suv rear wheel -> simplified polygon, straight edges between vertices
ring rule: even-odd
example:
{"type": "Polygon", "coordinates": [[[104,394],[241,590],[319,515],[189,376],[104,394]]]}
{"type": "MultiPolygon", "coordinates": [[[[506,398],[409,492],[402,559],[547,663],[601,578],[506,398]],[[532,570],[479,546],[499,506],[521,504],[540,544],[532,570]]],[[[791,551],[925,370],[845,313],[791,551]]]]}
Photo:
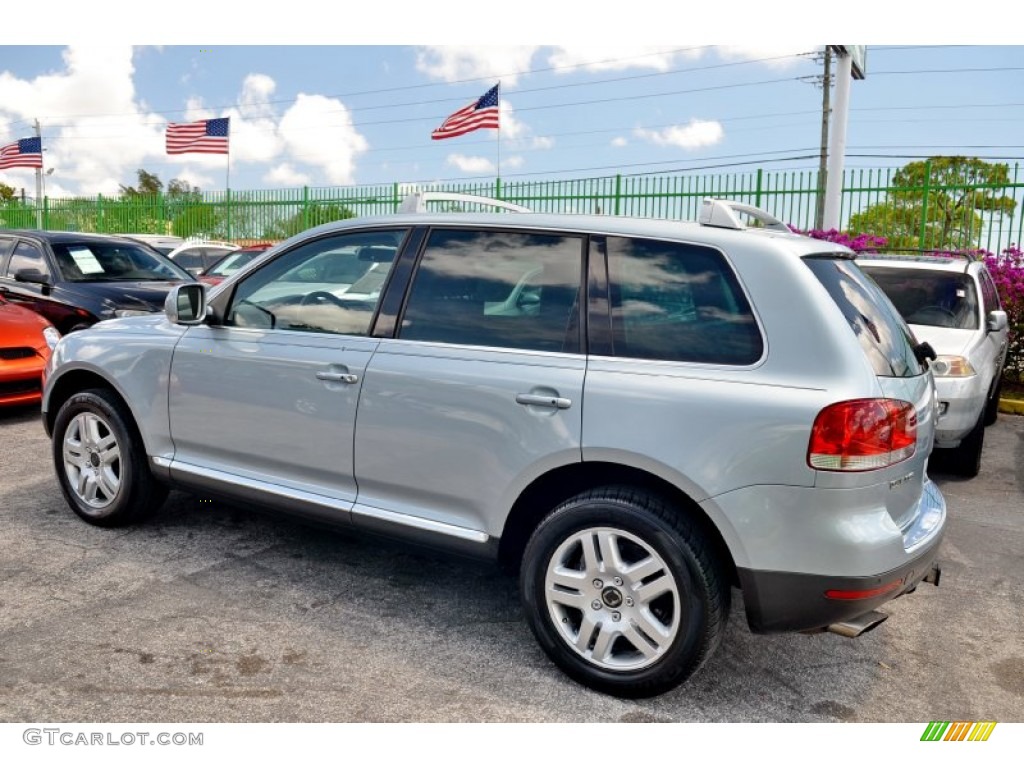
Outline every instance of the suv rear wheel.
{"type": "Polygon", "coordinates": [[[537,528],[526,547],[521,576],[521,592],[528,621],[543,650],[569,676],[601,691],[629,698],[652,696],[673,688],[695,673],[717,648],[726,622],[730,599],[728,583],[701,532],[679,512],[652,495],[625,487],[598,489],[578,495],[556,508],[537,528]]]}
{"type": "Polygon", "coordinates": [[[106,527],[125,525],[140,519],[158,508],[167,495],[167,489],[153,478],[148,468],[142,442],[124,406],[110,390],[92,389],[75,394],[62,405],[55,419],[52,444],[54,465],[63,495],[76,514],[91,524],[106,527]]]}

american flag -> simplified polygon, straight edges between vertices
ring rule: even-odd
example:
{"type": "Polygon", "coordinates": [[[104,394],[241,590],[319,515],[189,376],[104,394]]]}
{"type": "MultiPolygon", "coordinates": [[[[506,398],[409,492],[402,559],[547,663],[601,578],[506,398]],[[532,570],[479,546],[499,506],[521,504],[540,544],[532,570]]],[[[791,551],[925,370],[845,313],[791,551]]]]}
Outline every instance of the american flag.
{"type": "Polygon", "coordinates": [[[202,120],[191,123],[169,123],[166,132],[166,154],[203,153],[226,154],[229,150],[229,118],[215,118],[217,119],[202,120]]]}
{"type": "Polygon", "coordinates": [[[462,135],[475,130],[485,128],[499,129],[499,83],[489,90],[479,99],[450,115],[437,129],[432,132],[431,138],[435,140],[450,138],[462,135]]]}
{"type": "Polygon", "coordinates": [[[0,169],[5,169],[17,167],[41,168],[43,164],[42,159],[41,137],[32,137],[18,141],[0,148],[0,169]]]}

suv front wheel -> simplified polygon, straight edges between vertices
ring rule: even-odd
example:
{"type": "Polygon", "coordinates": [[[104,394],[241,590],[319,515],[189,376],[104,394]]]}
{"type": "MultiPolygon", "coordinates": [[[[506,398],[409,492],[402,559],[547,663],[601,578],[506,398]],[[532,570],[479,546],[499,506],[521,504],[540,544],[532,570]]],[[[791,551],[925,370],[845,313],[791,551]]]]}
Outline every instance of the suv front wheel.
{"type": "Polygon", "coordinates": [[[149,470],[141,440],[126,408],[114,393],[106,389],[91,389],[75,394],[60,407],[54,423],[53,458],[56,472],[63,495],[76,514],[93,525],[111,527],[129,524],[156,510],[167,496],[167,489],[153,478],[149,470]]]}
{"type": "Polygon", "coordinates": [[[583,493],[562,504],[540,523],[526,547],[521,575],[521,591],[528,622],[542,648],[566,674],[584,684],[619,697],[637,698],[656,695],[677,686],[699,669],[718,646],[727,618],[730,594],[727,580],[700,531],[679,512],[653,495],[627,488],[605,488],[583,493]]]}

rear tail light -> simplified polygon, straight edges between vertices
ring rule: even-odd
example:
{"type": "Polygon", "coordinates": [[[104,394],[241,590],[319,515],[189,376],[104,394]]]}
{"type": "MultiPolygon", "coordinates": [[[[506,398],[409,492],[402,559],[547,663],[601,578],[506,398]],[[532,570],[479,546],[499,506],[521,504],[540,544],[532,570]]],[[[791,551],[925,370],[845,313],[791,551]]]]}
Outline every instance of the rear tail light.
{"type": "Polygon", "coordinates": [[[917,431],[917,411],[911,403],[892,399],[859,399],[836,403],[824,408],[817,416],[812,429],[807,458],[809,466],[815,469],[838,471],[865,471],[883,468],[912,457],[916,451],[917,431]]]}

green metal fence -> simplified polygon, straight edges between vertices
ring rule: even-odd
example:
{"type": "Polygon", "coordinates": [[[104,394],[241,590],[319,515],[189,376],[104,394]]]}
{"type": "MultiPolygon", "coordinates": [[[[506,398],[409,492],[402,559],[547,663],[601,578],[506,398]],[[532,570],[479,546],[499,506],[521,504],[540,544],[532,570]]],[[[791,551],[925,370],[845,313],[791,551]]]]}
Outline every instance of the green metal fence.
{"type": "MultiPolygon", "coordinates": [[[[213,237],[241,242],[279,240],[315,225],[340,218],[393,213],[410,187],[396,183],[388,185],[239,191],[230,190],[180,196],[45,198],[39,206],[15,200],[0,204],[0,228],[27,228],[112,233],[150,233],[213,237]]],[[[804,230],[813,226],[818,188],[817,171],[757,171],[715,175],[621,175],[569,180],[455,183],[416,186],[423,190],[459,192],[499,198],[545,212],[572,212],[695,220],[704,196],[729,198],[762,207],[781,219],[804,230]]],[[[862,231],[888,236],[903,247],[980,247],[995,251],[1022,240],[1024,225],[1024,178],[1013,164],[1005,184],[932,185],[930,169],[919,184],[895,185],[896,169],[849,169],[844,175],[841,209],[842,230],[860,222],[862,231]],[[983,195],[1015,201],[1016,205],[985,208],[983,195]],[[872,229],[863,229],[867,217],[872,229]]]]}

